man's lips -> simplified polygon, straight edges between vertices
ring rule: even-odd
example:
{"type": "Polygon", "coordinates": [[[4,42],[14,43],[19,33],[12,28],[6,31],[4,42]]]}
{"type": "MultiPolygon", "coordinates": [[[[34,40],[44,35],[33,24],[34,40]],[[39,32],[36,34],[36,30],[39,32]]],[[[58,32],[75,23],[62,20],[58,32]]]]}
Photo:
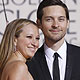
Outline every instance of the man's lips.
{"type": "Polygon", "coordinates": [[[61,31],[62,30],[55,29],[49,30],[51,32],[57,33],[61,31]]]}

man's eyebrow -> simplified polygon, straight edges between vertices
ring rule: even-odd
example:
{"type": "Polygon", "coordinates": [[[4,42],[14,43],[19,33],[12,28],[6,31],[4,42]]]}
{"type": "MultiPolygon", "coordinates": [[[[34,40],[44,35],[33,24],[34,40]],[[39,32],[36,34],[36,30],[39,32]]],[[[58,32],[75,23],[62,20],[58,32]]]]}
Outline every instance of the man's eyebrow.
{"type": "Polygon", "coordinates": [[[52,18],[53,20],[53,17],[51,16],[46,16],[43,18],[52,18]]]}
{"type": "Polygon", "coordinates": [[[61,18],[67,18],[64,16],[58,16],[61,18]]]}

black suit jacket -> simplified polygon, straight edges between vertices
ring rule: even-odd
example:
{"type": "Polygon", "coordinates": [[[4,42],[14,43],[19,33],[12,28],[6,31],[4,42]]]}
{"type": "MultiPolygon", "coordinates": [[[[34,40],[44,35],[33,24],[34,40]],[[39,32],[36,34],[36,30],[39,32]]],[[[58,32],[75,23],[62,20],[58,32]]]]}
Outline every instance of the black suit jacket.
{"type": "MultiPolygon", "coordinates": [[[[42,47],[38,49],[37,53],[35,55],[32,59],[33,60],[31,60],[27,62],[28,68],[30,72],[34,79],[35,80],[52,80],[50,74],[47,64],[45,56],[45,54],[43,46],[42,47]]],[[[75,46],[67,43],[67,59],[66,62],[67,60],[66,65],[65,79],[63,80],[80,80],[80,47],[75,46]]]]}

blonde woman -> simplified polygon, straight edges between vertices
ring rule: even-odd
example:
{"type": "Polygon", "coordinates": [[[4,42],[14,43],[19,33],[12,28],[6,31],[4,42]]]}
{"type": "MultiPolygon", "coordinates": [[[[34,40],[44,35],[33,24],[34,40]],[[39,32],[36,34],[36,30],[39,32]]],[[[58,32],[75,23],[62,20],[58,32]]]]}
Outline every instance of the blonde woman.
{"type": "Polygon", "coordinates": [[[25,64],[28,58],[32,58],[37,50],[39,46],[39,31],[37,26],[36,23],[30,20],[24,19],[18,19],[14,20],[7,25],[6,29],[1,42],[0,49],[0,74],[1,80],[33,80],[33,78],[29,72],[26,64],[25,64]]]}

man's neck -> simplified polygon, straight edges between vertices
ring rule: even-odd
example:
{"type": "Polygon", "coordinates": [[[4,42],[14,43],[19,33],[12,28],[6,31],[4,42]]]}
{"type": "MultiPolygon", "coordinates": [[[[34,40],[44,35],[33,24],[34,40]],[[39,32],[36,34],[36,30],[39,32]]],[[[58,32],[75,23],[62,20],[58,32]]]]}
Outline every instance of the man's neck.
{"type": "Polygon", "coordinates": [[[56,51],[61,47],[64,42],[64,38],[59,41],[55,42],[51,42],[45,41],[46,45],[50,48],[56,51]]]}

